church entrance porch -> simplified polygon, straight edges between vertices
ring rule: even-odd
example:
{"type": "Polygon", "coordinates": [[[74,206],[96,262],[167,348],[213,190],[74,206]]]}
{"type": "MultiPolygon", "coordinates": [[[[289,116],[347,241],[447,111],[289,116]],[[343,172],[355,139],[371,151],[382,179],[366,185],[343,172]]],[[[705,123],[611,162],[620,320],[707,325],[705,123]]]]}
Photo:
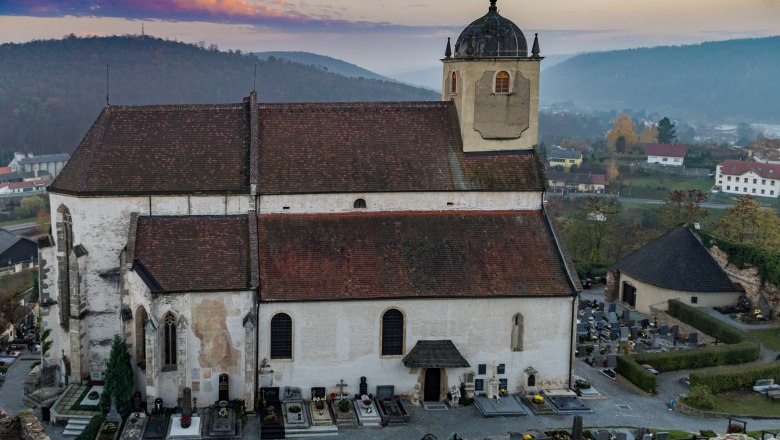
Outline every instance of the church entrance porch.
{"type": "Polygon", "coordinates": [[[424,379],[424,401],[439,401],[441,396],[441,369],[437,368],[429,368],[425,370],[424,379]]]}

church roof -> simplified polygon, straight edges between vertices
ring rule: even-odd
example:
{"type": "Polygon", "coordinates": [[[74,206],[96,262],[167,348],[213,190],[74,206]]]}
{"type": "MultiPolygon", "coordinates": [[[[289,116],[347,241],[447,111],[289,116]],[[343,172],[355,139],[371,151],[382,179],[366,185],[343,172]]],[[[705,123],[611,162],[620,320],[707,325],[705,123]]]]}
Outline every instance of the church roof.
{"type": "Polygon", "coordinates": [[[49,188],[50,192],[90,195],[165,194],[176,193],[245,193],[249,192],[248,161],[248,135],[245,129],[245,109],[241,104],[227,105],[135,106],[110,106],[103,110],[67,164],[49,188]]]}
{"type": "Polygon", "coordinates": [[[254,217],[244,215],[236,216],[138,217],[135,226],[134,243],[128,243],[129,257],[136,271],[153,293],[250,290],[253,284],[251,278],[251,254],[250,222],[254,217]]]}
{"type": "Polygon", "coordinates": [[[677,291],[690,292],[736,292],[737,288],[725,272],[691,230],[686,226],[681,226],[665,234],[623,258],[608,268],[610,271],[624,273],[638,280],[655,286],[677,291]]]}
{"type": "Polygon", "coordinates": [[[63,170],[49,187],[50,192],[82,195],[213,194],[250,194],[250,184],[256,181],[259,194],[307,194],[345,192],[462,191],[540,191],[544,189],[543,169],[532,151],[488,153],[464,153],[455,106],[450,102],[257,104],[257,131],[253,133],[250,104],[246,104],[165,106],[122,106],[105,108],[63,170]]]}
{"type": "Polygon", "coordinates": [[[451,340],[419,340],[415,345],[403,359],[404,365],[409,368],[467,368],[470,366],[468,362],[462,355],[451,340]]]}
{"type": "Polygon", "coordinates": [[[540,191],[544,189],[543,170],[532,151],[497,153],[463,153],[455,105],[450,102],[400,102],[402,103],[261,104],[259,110],[260,131],[259,142],[259,191],[263,194],[276,194],[354,192],[455,191],[540,191]]]}
{"type": "Polygon", "coordinates": [[[520,28],[510,20],[500,15],[497,10],[496,1],[492,0],[487,14],[473,22],[464,29],[457,40],[455,48],[455,58],[497,58],[502,57],[523,58],[528,56],[527,42],[520,28]]]}
{"type": "Polygon", "coordinates": [[[578,289],[555,241],[543,211],[436,212],[411,212],[290,215],[261,215],[258,220],[260,294],[263,301],[336,300],[395,298],[439,298],[549,296],[571,295],[578,289]]]}

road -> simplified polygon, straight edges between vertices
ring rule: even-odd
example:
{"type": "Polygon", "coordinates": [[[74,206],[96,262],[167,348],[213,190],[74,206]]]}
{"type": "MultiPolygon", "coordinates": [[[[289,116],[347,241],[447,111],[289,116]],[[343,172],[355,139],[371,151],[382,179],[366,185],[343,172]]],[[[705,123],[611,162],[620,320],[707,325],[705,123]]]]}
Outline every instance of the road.
{"type": "Polygon", "coordinates": [[[9,225],[2,228],[7,230],[15,232],[35,228],[37,225],[35,221],[23,223],[9,225]]]}

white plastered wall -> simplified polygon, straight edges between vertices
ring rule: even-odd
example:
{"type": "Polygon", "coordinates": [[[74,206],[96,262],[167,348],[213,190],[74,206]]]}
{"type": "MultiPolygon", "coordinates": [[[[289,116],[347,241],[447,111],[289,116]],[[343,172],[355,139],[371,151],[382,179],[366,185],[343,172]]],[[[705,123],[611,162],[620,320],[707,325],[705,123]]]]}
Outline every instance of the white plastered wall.
{"type": "Polygon", "coordinates": [[[651,313],[651,307],[660,310],[667,310],[668,305],[667,301],[671,299],[676,299],[686,304],[696,307],[709,307],[722,306],[736,303],[741,293],[739,292],[690,292],[671,290],[655,286],[638,280],[626,274],[620,273],[619,297],[622,301],[623,296],[624,282],[627,282],[636,288],[636,297],[635,310],[639,312],[647,314],[651,313]],[[692,297],[697,297],[697,303],[692,303],[692,297]]]}

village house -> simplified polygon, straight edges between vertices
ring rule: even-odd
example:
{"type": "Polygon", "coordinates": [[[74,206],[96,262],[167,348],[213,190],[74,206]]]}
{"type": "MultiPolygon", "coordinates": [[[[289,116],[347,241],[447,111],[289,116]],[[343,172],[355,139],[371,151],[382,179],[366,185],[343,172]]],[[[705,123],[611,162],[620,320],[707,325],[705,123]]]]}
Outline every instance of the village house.
{"type": "Polygon", "coordinates": [[[122,335],[131,347],[137,388],[149,403],[160,397],[170,406],[187,386],[202,403],[217,400],[220,375],[228,375],[230,396],[252,404],[263,386],[332,387],[342,379],[354,383],[363,375],[373,384],[393,384],[397,394],[440,401],[453,386],[467,380],[476,392],[489,392],[477,365],[503,365],[496,381],[511,392],[571,386],[574,327],[579,280],[544,204],[545,174],[537,153],[540,52],[537,38],[530,51],[521,29],[499,14],[494,0],[485,15],[466,27],[453,47],[448,41],[443,62],[442,102],[268,104],[259,102],[254,91],[240,103],[206,105],[106,106],[50,188],[53,244],[40,250],[44,326],[53,329],[53,357],[65,353],[73,381],[101,377],[113,335],[122,335]]]}
{"type": "Polygon", "coordinates": [[[606,176],[602,174],[559,172],[548,172],[547,174],[550,190],[556,192],[564,192],[566,191],[596,193],[603,193],[607,187],[606,176]]]}
{"type": "Polygon", "coordinates": [[[549,167],[561,167],[567,170],[574,166],[580,166],[583,160],[581,152],[573,150],[568,150],[558,147],[553,147],[548,151],[547,158],[549,167]]]}
{"type": "Polygon", "coordinates": [[[780,194],[780,165],[767,163],[727,160],[718,165],[716,169],[716,189],[725,193],[777,198],[780,194]]]}
{"type": "Polygon", "coordinates": [[[71,156],[66,153],[43,155],[36,156],[31,153],[25,154],[16,152],[8,166],[13,171],[19,173],[31,173],[34,177],[45,176],[56,177],[67,163],[71,156]]]}
{"type": "Polygon", "coordinates": [[[666,166],[682,167],[684,164],[684,160],[687,153],[688,144],[665,144],[651,143],[645,145],[645,153],[647,156],[647,164],[658,164],[666,166]]]}

